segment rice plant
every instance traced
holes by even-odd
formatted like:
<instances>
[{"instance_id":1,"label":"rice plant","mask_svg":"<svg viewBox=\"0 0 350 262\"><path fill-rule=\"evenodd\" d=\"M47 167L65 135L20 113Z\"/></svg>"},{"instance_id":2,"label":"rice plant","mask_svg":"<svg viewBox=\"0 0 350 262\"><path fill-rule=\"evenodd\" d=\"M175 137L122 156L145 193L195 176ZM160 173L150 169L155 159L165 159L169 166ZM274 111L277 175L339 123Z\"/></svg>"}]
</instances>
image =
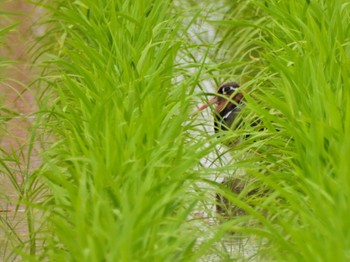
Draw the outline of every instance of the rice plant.
<instances>
[{"instance_id":1,"label":"rice plant","mask_svg":"<svg viewBox=\"0 0 350 262\"><path fill-rule=\"evenodd\" d=\"M349 197L349 168L347 162L350 146L349 135L349 6L345 0L325 1L222 1L218 3L187 1L154 0L138 1L125 0L77 1L56 0L48 2L41 1L36 4L47 9L44 21L47 31L32 48L33 63L44 70L31 87L41 90L38 112L32 130L31 143L41 143L42 165L29 175L21 202L28 207L28 237L12 242L13 255L24 260L83 261L229 261L233 260L347 261L349 257L348 217ZM210 94L224 81L238 81L242 87L245 102L238 128L214 134L210 112L194 115L195 103L206 103ZM229 204L242 210L242 215L223 217L214 212L215 194L223 196ZM247 179L247 185L239 192L234 192L215 180L237 176ZM238 139L234 147L224 146Z\"/></svg>"},{"instance_id":2,"label":"rice plant","mask_svg":"<svg viewBox=\"0 0 350 262\"><path fill-rule=\"evenodd\" d=\"M173 81L183 72L182 65L176 65L176 56L184 38L180 30L183 26L181 19L173 14L169 1L123 1L95 1L73 2L60 2L52 11L54 26L48 34L60 40L52 50L49 63L56 74L44 76L48 85L43 96L41 112L49 112L43 115L45 137L50 131L52 142L45 153L42 175L52 193L52 199L44 206L49 220L48 229L52 237L45 240L41 256L50 260L131 261L135 260L150 261L169 261L190 259L199 233L193 230L184 223L200 197L191 191L189 182L195 179L196 172L194 168L207 150L203 150L204 142L192 143L188 131L192 128L190 116L191 95L195 85L195 76L186 75L181 83Z\"/></svg>"},{"instance_id":3,"label":"rice plant","mask_svg":"<svg viewBox=\"0 0 350 262\"><path fill-rule=\"evenodd\" d=\"M264 67L251 81L253 92L247 98L247 107L250 112L257 114L264 124L265 130L257 133L253 145L248 141L240 146L244 151L256 148L252 158L247 167L247 159L236 164L246 166L247 172L261 180L274 191L276 197L259 203L271 213L271 220L264 221L263 231L257 233L269 240L267 257L273 257L278 260L308 261L313 260L326 261L335 259L341 261L349 260L349 243L347 226L348 202L349 194L348 165L344 162L350 147L348 141L348 116L349 52L348 48L349 34L348 28L349 16L349 7L346 1L292 1L288 2L272 1L268 2L250 1L251 6L263 11L264 21L262 25L248 19L247 24L254 24L260 33L251 40L259 49L259 58ZM237 27L237 22L229 19L224 23L230 33ZM228 46L235 47L235 39L227 37L223 41Z\"/></svg>"}]
</instances>

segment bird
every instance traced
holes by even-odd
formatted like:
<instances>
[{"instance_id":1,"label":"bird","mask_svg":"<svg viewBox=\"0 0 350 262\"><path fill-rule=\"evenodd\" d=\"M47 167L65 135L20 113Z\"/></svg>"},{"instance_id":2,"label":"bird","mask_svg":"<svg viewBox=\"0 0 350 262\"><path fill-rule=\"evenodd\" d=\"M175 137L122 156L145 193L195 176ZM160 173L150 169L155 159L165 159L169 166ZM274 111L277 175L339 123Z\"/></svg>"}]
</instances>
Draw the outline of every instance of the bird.
<instances>
[{"instance_id":1,"label":"bird","mask_svg":"<svg viewBox=\"0 0 350 262\"><path fill-rule=\"evenodd\" d=\"M229 82L221 85L217 90L215 96L211 99L205 104L198 108L197 112L201 111L212 105L216 105L214 109L214 127L215 133L226 130L229 130L237 117L238 117L242 107L243 103L243 93L239 91L240 85L235 82Z\"/></svg>"},{"instance_id":2,"label":"bird","mask_svg":"<svg viewBox=\"0 0 350 262\"><path fill-rule=\"evenodd\" d=\"M228 82L221 85L217 90L214 97L205 104L199 107L196 112L200 112L210 106L213 106L214 124L214 130L216 134L220 132L238 128L240 123L242 120L237 121L241 113L244 106L244 98L243 93L239 84L235 82ZM241 209L233 206L228 199L221 194L217 193L216 196L216 212L227 217L239 215L243 215L245 212ZM238 194L243 191L246 185L246 181L239 177L234 178L224 178L221 184L232 192ZM231 147L237 144L236 142L226 144ZM249 192L248 195L254 194L256 192Z\"/></svg>"}]
</instances>

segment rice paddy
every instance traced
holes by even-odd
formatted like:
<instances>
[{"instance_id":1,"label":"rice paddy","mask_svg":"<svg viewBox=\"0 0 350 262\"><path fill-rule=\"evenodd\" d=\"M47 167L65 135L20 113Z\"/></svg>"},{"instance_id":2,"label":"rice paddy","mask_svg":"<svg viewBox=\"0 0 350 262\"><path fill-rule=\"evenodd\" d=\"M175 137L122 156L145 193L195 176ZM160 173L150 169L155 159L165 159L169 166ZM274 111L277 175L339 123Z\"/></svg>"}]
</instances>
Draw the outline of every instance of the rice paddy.
<instances>
[{"instance_id":1,"label":"rice paddy","mask_svg":"<svg viewBox=\"0 0 350 262\"><path fill-rule=\"evenodd\" d=\"M350 153L350 55L349 4L346 0L323 1L213 1L167 0L124 1L116 0L54 1L34 1L21 5L12 1L0 1L0 91L0 179L0 256L3 261L311 261L346 261L350 259L349 209L350 167L348 160ZM212 107L194 116L196 109L210 99L218 86L227 81L237 81L241 86L245 101L238 128L214 134ZM240 215L221 216L216 210L218 193L225 198L230 207L235 207L242 211ZM233 192L220 182L228 177L247 181L242 190Z\"/></svg>"}]
</instances>

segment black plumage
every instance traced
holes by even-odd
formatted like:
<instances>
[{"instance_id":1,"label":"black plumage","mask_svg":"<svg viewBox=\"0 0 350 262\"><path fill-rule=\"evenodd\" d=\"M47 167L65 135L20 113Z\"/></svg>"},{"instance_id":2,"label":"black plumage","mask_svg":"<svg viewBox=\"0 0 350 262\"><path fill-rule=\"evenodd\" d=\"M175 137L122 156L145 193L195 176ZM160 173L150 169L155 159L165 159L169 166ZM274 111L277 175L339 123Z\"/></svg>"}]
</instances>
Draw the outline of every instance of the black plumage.
<instances>
[{"instance_id":1,"label":"black plumage","mask_svg":"<svg viewBox=\"0 0 350 262\"><path fill-rule=\"evenodd\" d=\"M221 85L217 91L218 95L215 100L217 105L214 114L214 129L216 133L223 130L227 130L230 128L241 111L243 102L243 95L239 90L240 86L235 82L229 82Z\"/></svg>"}]
</instances>

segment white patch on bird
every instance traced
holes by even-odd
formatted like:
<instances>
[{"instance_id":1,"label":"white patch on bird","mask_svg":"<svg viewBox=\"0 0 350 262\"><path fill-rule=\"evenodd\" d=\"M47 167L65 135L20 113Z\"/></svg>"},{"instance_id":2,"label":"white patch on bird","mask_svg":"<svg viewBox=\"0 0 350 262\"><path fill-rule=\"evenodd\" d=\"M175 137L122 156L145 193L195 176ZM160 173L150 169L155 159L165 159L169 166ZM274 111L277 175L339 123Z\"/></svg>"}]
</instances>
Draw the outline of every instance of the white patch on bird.
<instances>
[{"instance_id":1,"label":"white patch on bird","mask_svg":"<svg viewBox=\"0 0 350 262\"><path fill-rule=\"evenodd\" d=\"M225 95L229 93L231 93L235 91L235 88L232 86L227 86L226 88L225 86L222 90L222 93Z\"/></svg>"},{"instance_id":2,"label":"white patch on bird","mask_svg":"<svg viewBox=\"0 0 350 262\"><path fill-rule=\"evenodd\" d=\"M224 121L229 117L231 113L233 113L234 110L230 110L229 112L225 114L222 118Z\"/></svg>"}]
</instances>

